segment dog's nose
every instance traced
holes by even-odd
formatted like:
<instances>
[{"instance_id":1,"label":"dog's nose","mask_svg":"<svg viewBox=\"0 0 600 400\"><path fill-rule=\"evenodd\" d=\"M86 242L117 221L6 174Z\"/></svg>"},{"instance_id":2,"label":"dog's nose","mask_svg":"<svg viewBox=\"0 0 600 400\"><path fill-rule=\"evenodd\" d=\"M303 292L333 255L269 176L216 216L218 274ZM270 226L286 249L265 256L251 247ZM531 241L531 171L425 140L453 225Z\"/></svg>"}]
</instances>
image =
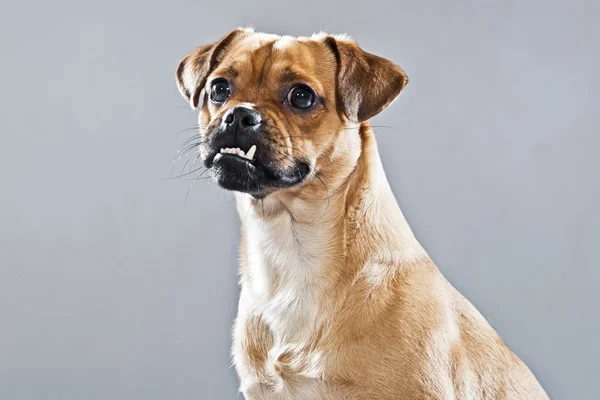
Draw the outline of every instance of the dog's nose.
<instances>
[{"instance_id":1,"label":"dog's nose","mask_svg":"<svg viewBox=\"0 0 600 400\"><path fill-rule=\"evenodd\" d=\"M244 129L247 128L251 128L255 129L259 127L262 122L262 118L259 113L249 108L243 107L234 107L233 109L229 110L226 114L223 119L224 123L228 126L232 126L236 125L240 128Z\"/></svg>"}]
</instances>

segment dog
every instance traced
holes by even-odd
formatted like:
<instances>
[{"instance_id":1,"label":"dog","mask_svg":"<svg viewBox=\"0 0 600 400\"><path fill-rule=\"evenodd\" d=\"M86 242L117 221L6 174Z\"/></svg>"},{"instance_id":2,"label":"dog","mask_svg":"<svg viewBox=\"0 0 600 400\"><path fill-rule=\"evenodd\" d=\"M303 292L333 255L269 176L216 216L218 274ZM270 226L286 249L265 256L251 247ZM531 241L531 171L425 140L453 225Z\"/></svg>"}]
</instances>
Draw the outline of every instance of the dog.
<instances>
[{"instance_id":1,"label":"dog","mask_svg":"<svg viewBox=\"0 0 600 400\"><path fill-rule=\"evenodd\" d=\"M473 305L447 282L412 233L392 193L379 156L375 137L368 120L386 108L409 82L405 72L390 61L364 51L348 36L321 34L297 38L261 33L242 28L233 30L217 42L197 48L181 60L175 73L179 91L193 108L199 108L199 157L220 187L234 192L242 226L240 256L241 287L237 318L234 325L232 355L240 380L240 390L247 399L512 399L535 400L548 398L532 372L506 345Z\"/></svg>"}]
</instances>

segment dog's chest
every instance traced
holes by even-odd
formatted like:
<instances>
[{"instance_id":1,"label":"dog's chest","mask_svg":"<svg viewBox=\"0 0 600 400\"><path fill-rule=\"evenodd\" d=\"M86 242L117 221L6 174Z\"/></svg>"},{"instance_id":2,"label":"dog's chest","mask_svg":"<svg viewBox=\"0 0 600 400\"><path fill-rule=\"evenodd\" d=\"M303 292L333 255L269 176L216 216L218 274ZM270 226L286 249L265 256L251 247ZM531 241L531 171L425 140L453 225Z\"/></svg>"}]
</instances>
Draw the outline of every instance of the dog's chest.
<instances>
[{"instance_id":1,"label":"dog's chest","mask_svg":"<svg viewBox=\"0 0 600 400\"><path fill-rule=\"evenodd\" d=\"M246 274L244 281L245 301L255 314L260 314L275 335L287 340L303 341L308 339L321 322L326 303L323 299L327 285L322 270L327 257L326 253L328 241L319 231L294 223L286 215L267 222L253 219L245 224L246 256Z\"/></svg>"},{"instance_id":2,"label":"dog's chest","mask_svg":"<svg viewBox=\"0 0 600 400\"><path fill-rule=\"evenodd\" d=\"M243 208L240 212L243 220L242 288L234 341L234 357L244 393L248 399L337 398L329 394L338 389L323 380L324 366L326 362L324 354L314 347L330 314L331 306L331 278L326 272L331 265L330 254L335 245L334 241L339 235L332 234L332 228L325 222L316 226L295 222L286 214L266 219L262 219L251 211L247 214Z\"/></svg>"}]
</instances>

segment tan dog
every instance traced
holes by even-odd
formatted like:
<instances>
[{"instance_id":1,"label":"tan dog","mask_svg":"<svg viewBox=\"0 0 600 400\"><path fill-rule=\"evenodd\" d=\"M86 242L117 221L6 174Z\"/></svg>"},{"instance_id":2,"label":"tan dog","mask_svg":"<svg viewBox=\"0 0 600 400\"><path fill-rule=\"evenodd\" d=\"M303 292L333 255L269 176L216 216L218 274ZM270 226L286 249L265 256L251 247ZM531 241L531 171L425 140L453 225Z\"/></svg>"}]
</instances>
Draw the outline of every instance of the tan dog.
<instances>
[{"instance_id":1,"label":"tan dog","mask_svg":"<svg viewBox=\"0 0 600 400\"><path fill-rule=\"evenodd\" d=\"M532 373L507 347L478 311L445 280L413 235L396 202L382 168L376 142L368 120L392 102L409 81L403 71L389 61L365 52L347 37L318 35L308 38L279 37L238 28L216 43L201 47L184 57L177 70L178 88L195 109L203 98L199 120L202 139L198 146L204 163L221 187L235 191L242 224L241 269L241 293L234 333L233 357L241 382L241 390L247 399L548 399Z\"/></svg>"}]
</instances>

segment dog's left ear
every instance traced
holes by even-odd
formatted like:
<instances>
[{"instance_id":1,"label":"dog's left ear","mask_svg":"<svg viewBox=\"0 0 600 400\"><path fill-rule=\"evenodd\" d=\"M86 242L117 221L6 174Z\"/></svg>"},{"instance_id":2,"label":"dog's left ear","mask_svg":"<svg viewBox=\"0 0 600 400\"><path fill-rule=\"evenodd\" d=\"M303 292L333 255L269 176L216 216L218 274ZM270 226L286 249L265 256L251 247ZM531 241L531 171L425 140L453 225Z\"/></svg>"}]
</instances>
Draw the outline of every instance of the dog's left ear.
<instances>
[{"instance_id":1,"label":"dog's left ear","mask_svg":"<svg viewBox=\"0 0 600 400\"><path fill-rule=\"evenodd\" d=\"M223 58L228 49L241 38L251 32L251 29L244 29L240 28L234 30L217 42L200 47L185 56L180 62L177 68L176 75L176 79L178 88L183 97L187 100L194 109L198 107L200 95L205 85L208 75L216 68Z\"/></svg>"},{"instance_id":2,"label":"dog's left ear","mask_svg":"<svg viewBox=\"0 0 600 400\"><path fill-rule=\"evenodd\" d=\"M355 42L345 38L326 36L325 42L335 54L338 63L337 76L337 87L339 100L343 107L346 117L353 122L362 122L367 120L381 112L398 96L400 92L408 83L408 78L402 69L386 59L369 53L361 49Z\"/></svg>"}]
</instances>

